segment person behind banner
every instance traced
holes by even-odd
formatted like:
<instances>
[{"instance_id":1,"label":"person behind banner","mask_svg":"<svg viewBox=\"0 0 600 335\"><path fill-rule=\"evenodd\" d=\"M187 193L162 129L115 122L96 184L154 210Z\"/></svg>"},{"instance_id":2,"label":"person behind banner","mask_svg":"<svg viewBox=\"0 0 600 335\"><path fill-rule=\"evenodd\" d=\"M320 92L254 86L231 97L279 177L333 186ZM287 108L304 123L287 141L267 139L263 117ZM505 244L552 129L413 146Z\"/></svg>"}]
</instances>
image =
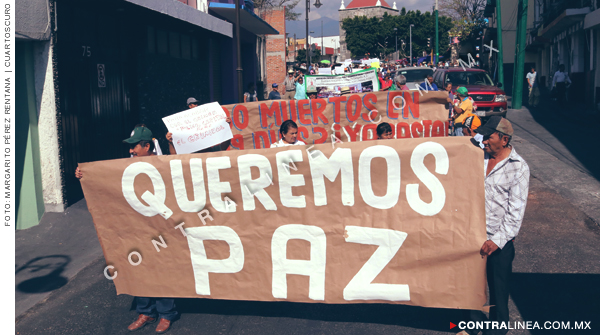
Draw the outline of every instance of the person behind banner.
<instances>
[{"instance_id":1,"label":"person behind banner","mask_svg":"<svg viewBox=\"0 0 600 335\"><path fill-rule=\"evenodd\" d=\"M280 94L278 91L278 85L277 83L273 83L272 86L272 90L269 94L268 96L268 100L280 100L281 98Z\"/></svg>"},{"instance_id":2,"label":"person behind banner","mask_svg":"<svg viewBox=\"0 0 600 335\"><path fill-rule=\"evenodd\" d=\"M463 123L467 117L473 115L473 106L472 101L469 99L467 87L460 86L456 91L459 102L453 106L454 118L454 136L464 136L463 129Z\"/></svg>"},{"instance_id":3,"label":"person behind banner","mask_svg":"<svg viewBox=\"0 0 600 335\"><path fill-rule=\"evenodd\" d=\"M378 125L376 129L377 135L377 139L381 140L388 139L393 139L393 135L391 126L388 122L383 122Z\"/></svg>"},{"instance_id":4,"label":"person behind banner","mask_svg":"<svg viewBox=\"0 0 600 335\"><path fill-rule=\"evenodd\" d=\"M448 115L449 126L450 132L452 128L453 129L454 125L453 116L454 115L453 110L453 104L455 97L455 96L452 92L452 83L450 82L446 82L445 85L444 90L449 93L448 94L448 98L446 99L447 103ZM452 134L451 132L450 135Z\"/></svg>"},{"instance_id":5,"label":"person behind banner","mask_svg":"<svg viewBox=\"0 0 600 335\"><path fill-rule=\"evenodd\" d=\"M296 87L295 89L294 71L290 69L288 72L288 76L285 79L282 85L284 91L283 98L289 100L293 100L295 93Z\"/></svg>"},{"instance_id":6,"label":"person behind banner","mask_svg":"<svg viewBox=\"0 0 600 335\"><path fill-rule=\"evenodd\" d=\"M310 89L312 90L308 90L307 93L309 99L316 99L318 93L316 89Z\"/></svg>"},{"instance_id":7,"label":"person behind banner","mask_svg":"<svg viewBox=\"0 0 600 335\"><path fill-rule=\"evenodd\" d=\"M271 147L280 147L296 145L307 145L304 142L297 139L298 135L298 126L294 121L290 120L286 120L281 124L279 131L281 139L280 141L271 144Z\"/></svg>"},{"instance_id":8,"label":"person behind banner","mask_svg":"<svg viewBox=\"0 0 600 335\"><path fill-rule=\"evenodd\" d=\"M405 76L400 74L401 75L396 75L394 78L394 82L390 90L394 91L401 90L409 90L409 89L406 84L406 82L407 80Z\"/></svg>"},{"instance_id":9,"label":"person behind banner","mask_svg":"<svg viewBox=\"0 0 600 335\"><path fill-rule=\"evenodd\" d=\"M295 94L294 99L297 100L307 99L306 92L306 88L304 84L304 80L302 76L298 76L296 79L295 86L296 93Z\"/></svg>"},{"instance_id":10,"label":"person behind banner","mask_svg":"<svg viewBox=\"0 0 600 335\"><path fill-rule=\"evenodd\" d=\"M433 91L437 91L439 90L437 86L434 82L433 77L432 75L428 75L426 81L420 84L420 87L424 90L429 91L429 90Z\"/></svg>"},{"instance_id":11,"label":"person behind banner","mask_svg":"<svg viewBox=\"0 0 600 335\"><path fill-rule=\"evenodd\" d=\"M158 140L155 138L153 138L153 142L154 146L153 153L155 155L162 155L162 151L159 144ZM133 136L135 131L135 128L142 127L148 127L144 124L142 123L134 126L134 131L133 129L130 135L131 136ZM130 154L130 157L133 157L133 154Z\"/></svg>"},{"instance_id":12,"label":"person behind banner","mask_svg":"<svg viewBox=\"0 0 600 335\"><path fill-rule=\"evenodd\" d=\"M156 333L165 333L170 327L172 322L176 320L179 314L176 309L175 300L171 298L134 297L136 304L136 310L139 315L135 321L128 326L128 331L135 331L140 329L147 325L156 322L157 318L161 318L156 328ZM123 142L129 144L130 148L129 151L132 157L137 157L154 156L154 145L152 132L145 126L135 128L133 133L130 138L123 140ZM81 179L83 175L78 166L75 173L76 178Z\"/></svg>"},{"instance_id":13,"label":"person behind banner","mask_svg":"<svg viewBox=\"0 0 600 335\"><path fill-rule=\"evenodd\" d=\"M254 87L254 83L249 83L248 86L248 91L244 93L244 103L248 102L252 102L257 101L257 95L256 91Z\"/></svg>"},{"instance_id":14,"label":"person behind banner","mask_svg":"<svg viewBox=\"0 0 600 335\"><path fill-rule=\"evenodd\" d=\"M514 132L511 123L506 119L499 116L493 116L483 125L475 131L482 135L485 155L484 160L484 173L486 225L487 237L480 250L481 257L486 258L486 268L489 290L490 305L489 320L482 311L465 311L466 321L483 322L491 321L509 323L509 305L510 279L512 272L512 265L515 255L515 248L513 243L521 228L527 202L530 173L528 165L509 143ZM483 334L506 334L508 329L493 329ZM458 334L477 334L480 330L464 330Z\"/></svg>"}]
</instances>

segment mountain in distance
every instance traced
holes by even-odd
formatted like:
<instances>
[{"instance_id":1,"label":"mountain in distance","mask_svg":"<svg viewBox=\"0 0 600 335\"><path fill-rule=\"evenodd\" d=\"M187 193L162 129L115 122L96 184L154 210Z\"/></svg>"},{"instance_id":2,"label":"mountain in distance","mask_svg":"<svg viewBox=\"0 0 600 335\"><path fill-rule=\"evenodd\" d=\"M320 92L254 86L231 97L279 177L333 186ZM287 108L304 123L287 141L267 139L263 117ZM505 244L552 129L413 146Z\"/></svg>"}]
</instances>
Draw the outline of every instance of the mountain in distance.
<instances>
[{"instance_id":1,"label":"mountain in distance","mask_svg":"<svg viewBox=\"0 0 600 335\"><path fill-rule=\"evenodd\" d=\"M318 19L309 21L309 31L313 31L315 33L309 34L314 38L321 37L321 21L323 21L323 36L339 36L339 21L327 17L323 17ZM305 18L297 21L286 21L286 33L289 33L288 38L293 38L295 33L297 39L305 38L306 32L306 23Z\"/></svg>"}]
</instances>

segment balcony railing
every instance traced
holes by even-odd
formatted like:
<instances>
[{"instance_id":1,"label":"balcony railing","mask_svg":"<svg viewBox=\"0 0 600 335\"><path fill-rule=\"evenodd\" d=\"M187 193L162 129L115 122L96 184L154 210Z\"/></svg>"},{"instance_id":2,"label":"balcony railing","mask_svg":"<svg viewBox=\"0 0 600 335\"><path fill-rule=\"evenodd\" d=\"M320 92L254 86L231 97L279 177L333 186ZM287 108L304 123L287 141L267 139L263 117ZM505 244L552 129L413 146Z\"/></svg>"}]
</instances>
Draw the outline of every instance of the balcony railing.
<instances>
[{"instance_id":1,"label":"balcony railing","mask_svg":"<svg viewBox=\"0 0 600 335\"><path fill-rule=\"evenodd\" d=\"M544 1L544 9L541 15L543 22L544 26L545 26L551 23L567 9L577 8L592 7L594 0L556 0L552 1Z\"/></svg>"}]
</instances>

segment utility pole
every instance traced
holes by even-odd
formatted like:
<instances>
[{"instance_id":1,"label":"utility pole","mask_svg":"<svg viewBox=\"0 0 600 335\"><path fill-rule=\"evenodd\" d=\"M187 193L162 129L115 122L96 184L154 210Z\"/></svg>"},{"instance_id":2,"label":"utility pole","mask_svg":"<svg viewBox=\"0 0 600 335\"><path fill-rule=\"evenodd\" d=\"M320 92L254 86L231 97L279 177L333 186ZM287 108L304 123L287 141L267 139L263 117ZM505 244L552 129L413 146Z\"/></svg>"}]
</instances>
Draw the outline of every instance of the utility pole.
<instances>
[{"instance_id":1,"label":"utility pole","mask_svg":"<svg viewBox=\"0 0 600 335\"><path fill-rule=\"evenodd\" d=\"M496 0L496 5L497 27L497 40L498 54L497 58L498 64L498 81L503 87L504 85L503 61L502 31L501 7L500 3L502 2L500 0Z\"/></svg>"},{"instance_id":2,"label":"utility pole","mask_svg":"<svg viewBox=\"0 0 600 335\"><path fill-rule=\"evenodd\" d=\"M321 19L321 36L322 34L321 43L321 61L323 58L323 52L325 52L324 46L323 43L323 22Z\"/></svg>"},{"instance_id":3,"label":"utility pole","mask_svg":"<svg viewBox=\"0 0 600 335\"><path fill-rule=\"evenodd\" d=\"M414 25L415 24L410 24L409 28L410 34L409 32L410 40L410 65L413 66L412 48L412 28Z\"/></svg>"},{"instance_id":4,"label":"utility pole","mask_svg":"<svg viewBox=\"0 0 600 335\"><path fill-rule=\"evenodd\" d=\"M296 45L297 47L296 37L296 33L294 33L294 62L298 61L297 60L297 52Z\"/></svg>"},{"instance_id":5,"label":"utility pole","mask_svg":"<svg viewBox=\"0 0 600 335\"><path fill-rule=\"evenodd\" d=\"M437 66L439 57L439 40L438 21L438 0L436 0L435 3L435 59L434 66Z\"/></svg>"},{"instance_id":6,"label":"utility pole","mask_svg":"<svg viewBox=\"0 0 600 335\"><path fill-rule=\"evenodd\" d=\"M395 32L395 36L396 50L396 59L398 59L399 58L398 51L397 34L397 28L393 28Z\"/></svg>"},{"instance_id":7,"label":"utility pole","mask_svg":"<svg viewBox=\"0 0 600 335\"><path fill-rule=\"evenodd\" d=\"M306 44L305 42L306 48L306 70L307 72L310 65L309 46L308 35L309 37L309 11L310 5L309 0L306 0Z\"/></svg>"},{"instance_id":8,"label":"utility pole","mask_svg":"<svg viewBox=\"0 0 600 335\"><path fill-rule=\"evenodd\" d=\"M244 94L243 85L243 72L241 56L241 52L240 29L240 7L239 0L235 0L236 20L236 45L237 63L237 67L236 72L237 70L238 92L238 103L243 103L243 92Z\"/></svg>"},{"instance_id":9,"label":"utility pole","mask_svg":"<svg viewBox=\"0 0 600 335\"><path fill-rule=\"evenodd\" d=\"M518 9L517 41L515 55L516 60L513 77L513 84L512 109L520 109L522 106L523 84L524 68L526 35L528 0L519 0Z\"/></svg>"}]
</instances>

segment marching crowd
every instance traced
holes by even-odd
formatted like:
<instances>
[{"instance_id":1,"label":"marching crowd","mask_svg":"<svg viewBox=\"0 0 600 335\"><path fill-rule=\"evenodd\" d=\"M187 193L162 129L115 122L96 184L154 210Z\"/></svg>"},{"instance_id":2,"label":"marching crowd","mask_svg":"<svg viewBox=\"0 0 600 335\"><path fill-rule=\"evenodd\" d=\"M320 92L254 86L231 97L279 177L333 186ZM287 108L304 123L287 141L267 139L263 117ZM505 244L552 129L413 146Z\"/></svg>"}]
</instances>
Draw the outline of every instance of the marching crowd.
<instances>
[{"instance_id":1,"label":"marching crowd","mask_svg":"<svg viewBox=\"0 0 600 335\"><path fill-rule=\"evenodd\" d=\"M480 248L480 256L487 259L487 274L491 304L489 319L493 321L509 321L508 309L509 279L512 269L512 263L515 253L513 242L519 231L523 218L527 199L529 180L529 169L527 164L510 144L513 132L510 122L504 118L495 115L482 125L480 120L473 112L473 103L465 87L459 87L453 97L451 83L447 83L443 89L448 92L447 105L450 119L453 123L453 136L472 136L472 142L482 148L485 153L484 167L485 183L485 200L487 239ZM138 318L127 328L132 332L159 320L156 330L157 334L166 332L179 315L173 298L135 297ZM137 124L130 137L122 141L129 145L130 157L142 157L162 154L152 132L143 124ZM271 148L306 144L298 139L298 125L292 120L286 120L279 128L280 140L271 144ZM283 84L286 90L284 97L292 99L302 99L306 97L302 76L291 71ZM376 133L379 140L393 139L392 126L385 121L377 126ZM488 319L481 311L468 311L465 317L473 321L483 321ZM226 141L198 152L205 152L223 151L229 149L230 141ZM405 89L406 78L401 75L396 75L392 86L395 91ZM173 144L173 134L167 133L166 137L169 142L169 154L178 154ZM251 93L254 86L249 86L249 92L244 97L244 102L253 101L257 95ZM187 102L188 108L198 107L199 102L190 97ZM77 168L76 177L81 179L84 174ZM276 83L272 95L279 96ZM434 85L429 79L425 84ZM503 334L502 330L495 330ZM227 122L232 123L228 117Z\"/></svg>"}]
</instances>

